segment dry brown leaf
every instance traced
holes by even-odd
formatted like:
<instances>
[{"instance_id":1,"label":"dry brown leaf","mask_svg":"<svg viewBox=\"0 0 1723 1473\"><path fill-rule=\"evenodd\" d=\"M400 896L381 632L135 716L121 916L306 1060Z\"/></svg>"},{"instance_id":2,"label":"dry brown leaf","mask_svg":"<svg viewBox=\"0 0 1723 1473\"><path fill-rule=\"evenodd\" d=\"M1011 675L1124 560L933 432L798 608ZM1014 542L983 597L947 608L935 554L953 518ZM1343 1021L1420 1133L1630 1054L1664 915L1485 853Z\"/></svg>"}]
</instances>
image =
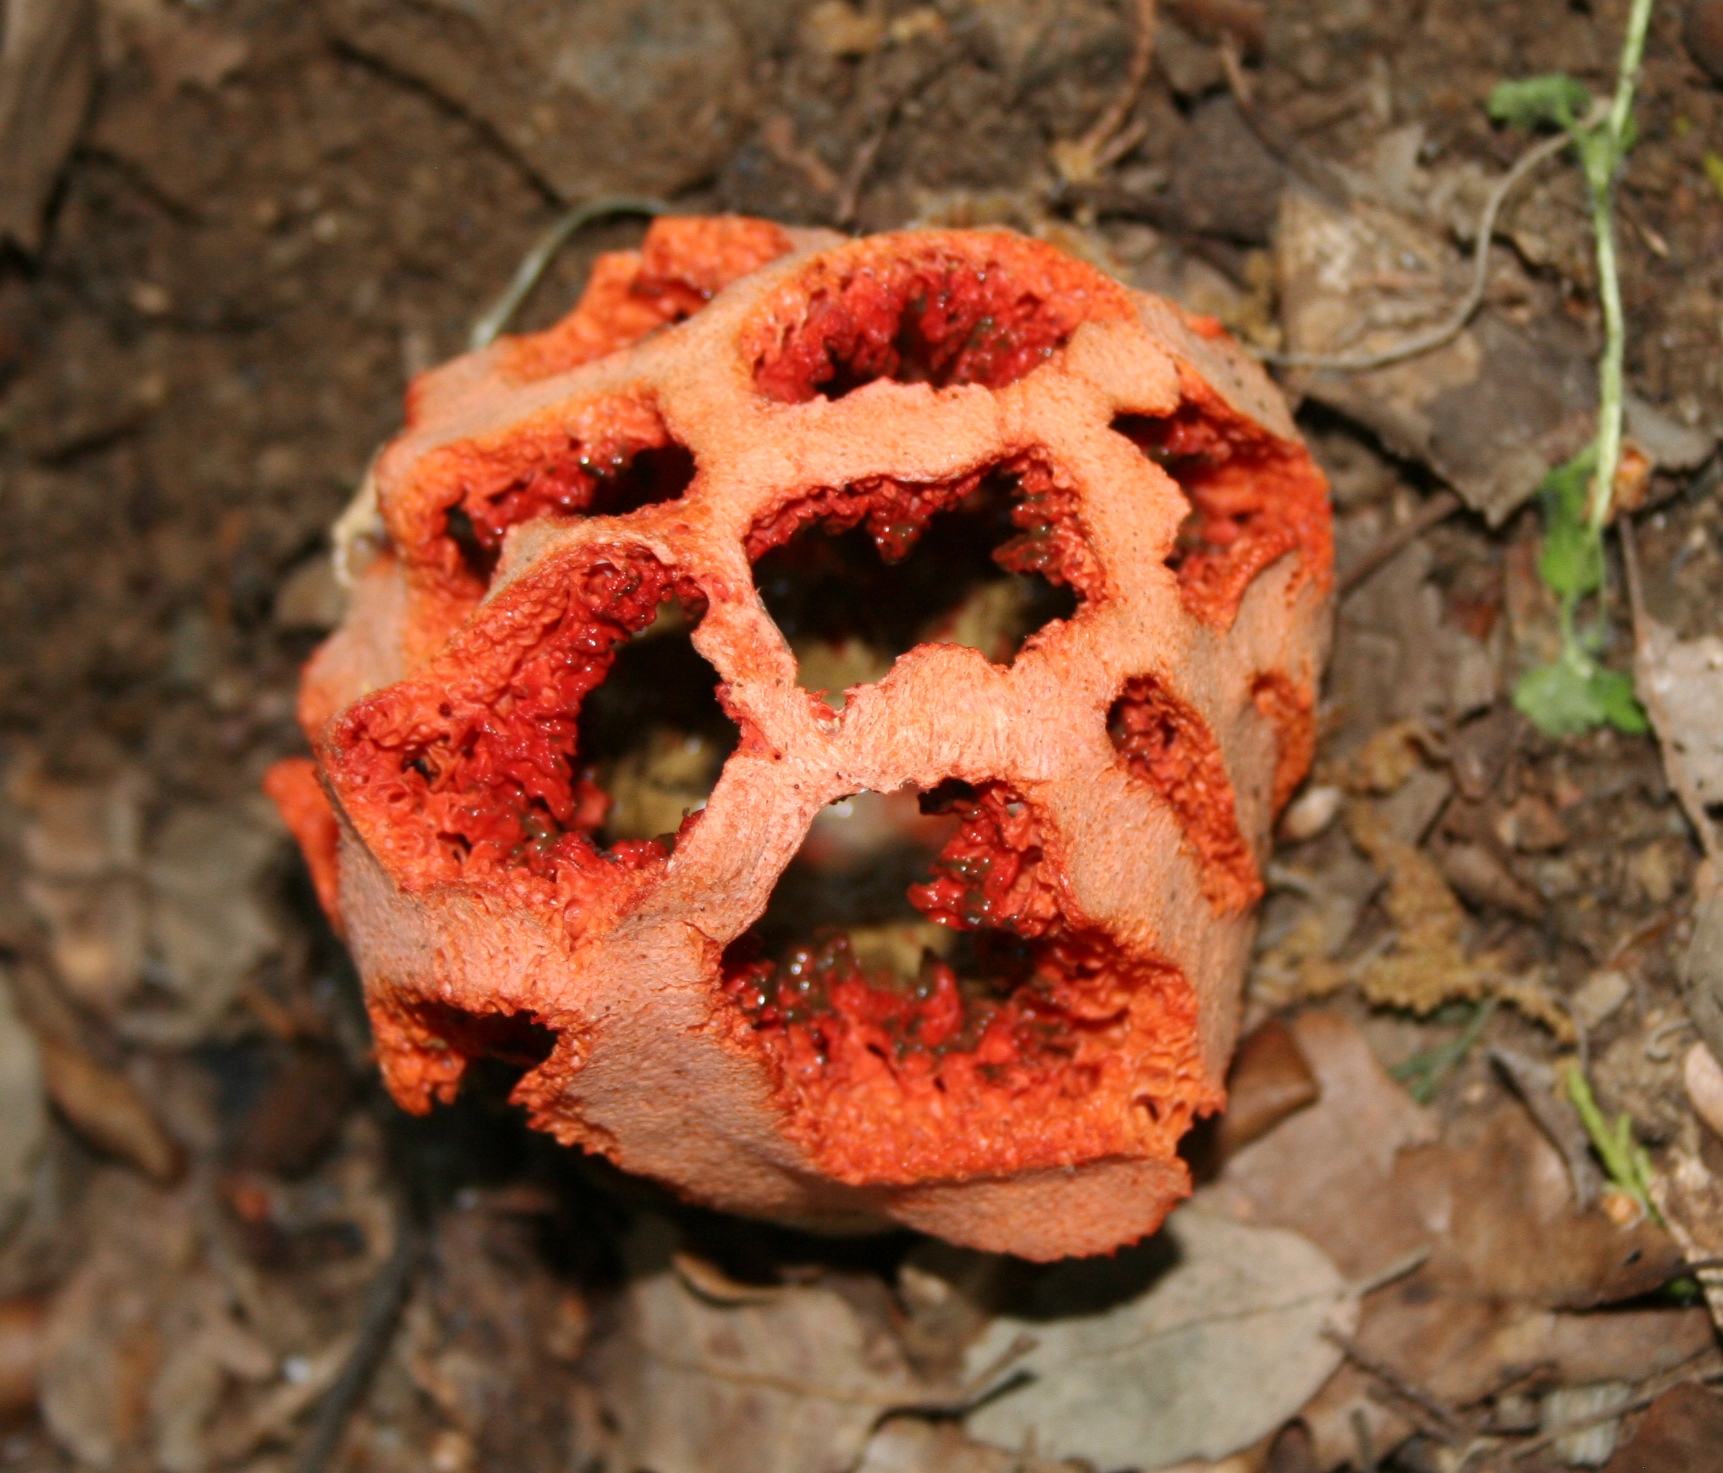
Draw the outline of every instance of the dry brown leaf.
<instances>
[{"instance_id":1,"label":"dry brown leaf","mask_svg":"<svg viewBox=\"0 0 1723 1473\"><path fill-rule=\"evenodd\" d=\"M1301 372L1300 385L1308 395L1370 428L1393 452L1426 463L1476 510L1498 525L1534 491L1550 465L1559 464L1584 445L1591 435L1596 392L1584 335L1550 319L1523 331L1487 306L1447 345L1389 366L1362 373ZM1302 354L1352 354L1386 350L1444 319L1464 294L1466 271L1445 241L1390 210L1366 202L1338 211L1307 191L1284 191L1274 245L1288 347Z\"/></svg>"},{"instance_id":2,"label":"dry brown leaf","mask_svg":"<svg viewBox=\"0 0 1723 1473\"><path fill-rule=\"evenodd\" d=\"M856 1306L862 1281L840 1288L828 1282L792 1285L768 1301L717 1305L693 1290L673 1268L674 1234L662 1220L647 1219L627 1246L631 1278L621 1306L621 1331L596 1353L601 1382L615 1429L614 1461L624 1467L649 1467L658 1473L799 1473L813 1467L845 1467L860 1455L879 1416L890 1408L934 1401L937 1390L918 1378L886 1325L889 1311L881 1285L877 1314L867 1315Z\"/></svg>"},{"instance_id":3,"label":"dry brown leaf","mask_svg":"<svg viewBox=\"0 0 1723 1473\"><path fill-rule=\"evenodd\" d=\"M167 1185L179 1179L186 1165L183 1150L167 1133L135 1087L121 1074L108 1068L73 1044L56 1039L42 1041L42 1065L48 1096L77 1133L94 1146L122 1160L153 1181Z\"/></svg>"},{"instance_id":4,"label":"dry brown leaf","mask_svg":"<svg viewBox=\"0 0 1723 1473\"><path fill-rule=\"evenodd\" d=\"M1405 1151L1396 1163L1394 1190L1412 1205L1429 1227L1434 1250L1418 1280L1452 1295L1531 1304L1546 1308L1589 1308L1651 1292L1679 1274L1684 1255L1670 1236L1647 1220L1623 1229L1599 1209L1581 1210L1574 1207L1570 1176L1559 1153L1518 1104L1505 1104L1481 1118L1466 1115L1456 1122L1442 1143Z\"/></svg>"},{"instance_id":5,"label":"dry brown leaf","mask_svg":"<svg viewBox=\"0 0 1723 1473\"><path fill-rule=\"evenodd\" d=\"M1368 1280L1427 1246L1430 1234L1415 1210L1390 1190L1396 1159L1402 1148L1434 1140L1435 1122L1384 1071L1356 1026L1337 1013L1315 1010L1299 1017L1289 1026L1321 1089L1318 1100L1233 1156L1216 1184L1200 1193L1197 1200L1248 1221L1292 1229L1318 1244L1352 1280Z\"/></svg>"},{"instance_id":6,"label":"dry brown leaf","mask_svg":"<svg viewBox=\"0 0 1723 1473\"><path fill-rule=\"evenodd\" d=\"M1604 1473L1693 1473L1714 1463L1723 1444L1723 1398L1714 1390L1690 1383L1671 1388L1652 1403L1629 1440L1617 1449Z\"/></svg>"},{"instance_id":7,"label":"dry brown leaf","mask_svg":"<svg viewBox=\"0 0 1723 1473\"><path fill-rule=\"evenodd\" d=\"M998 1317L971 1348L965 1362L971 1381L979 1381L1023 1342L1029 1347L1010 1364L1034 1379L983 1404L967 1421L971 1435L1006 1449L1031 1448L1099 1466L1161 1468L1190 1458L1224 1458L1266 1437L1296 1413L1338 1367L1341 1353L1327 1331L1351 1332L1357 1317L1357 1293L1318 1247L1292 1231L1248 1226L1186 1206L1173 1214L1158 1237L1107 1260L1079 1261L1058 1266L1035 1284L1036 1312ZM1078 1308L1091 1293L1104 1294L1103 1307ZM1117 1298L1119 1279L1135 1291Z\"/></svg>"},{"instance_id":8,"label":"dry brown leaf","mask_svg":"<svg viewBox=\"0 0 1723 1473\"><path fill-rule=\"evenodd\" d=\"M95 77L95 7L91 0L4 0L0 5L0 241L10 238L26 251L34 252L42 241L42 212L83 121Z\"/></svg>"},{"instance_id":9,"label":"dry brown leaf","mask_svg":"<svg viewBox=\"0 0 1723 1473\"><path fill-rule=\"evenodd\" d=\"M10 1230L26 1199L47 1138L47 1119L40 1052L35 1038L18 1014L7 973L0 969L0 1239Z\"/></svg>"}]
</instances>

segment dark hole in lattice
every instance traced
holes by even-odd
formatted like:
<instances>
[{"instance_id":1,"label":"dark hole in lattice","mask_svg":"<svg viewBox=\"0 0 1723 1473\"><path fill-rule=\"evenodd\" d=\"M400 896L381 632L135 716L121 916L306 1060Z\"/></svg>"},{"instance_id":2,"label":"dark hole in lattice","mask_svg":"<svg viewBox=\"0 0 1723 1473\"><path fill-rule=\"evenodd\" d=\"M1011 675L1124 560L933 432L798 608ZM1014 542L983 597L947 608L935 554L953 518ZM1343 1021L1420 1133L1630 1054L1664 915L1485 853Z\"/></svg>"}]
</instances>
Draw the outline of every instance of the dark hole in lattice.
<instances>
[{"instance_id":1,"label":"dark hole in lattice","mask_svg":"<svg viewBox=\"0 0 1723 1473\"><path fill-rule=\"evenodd\" d=\"M554 1049L556 1034L527 1013L475 1013L443 1003L428 1002L421 1005L419 1016L422 1022L454 1052L467 1059L491 1058L522 1073L543 1063Z\"/></svg>"},{"instance_id":2,"label":"dark hole in lattice","mask_svg":"<svg viewBox=\"0 0 1723 1473\"><path fill-rule=\"evenodd\" d=\"M1010 517L1016 478L1003 471L990 476L951 510L936 514L904 558L887 563L865 524L835 531L823 523L811 525L755 562L756 582L765 605L798 657L798 683L808 690L826 690L829 704L841 707L844 689L881 679L896 658L922 643L954 643L976 648L996 663L1009 664L1030 637L1055 620L1071 618L1079 602L1074 591L1037 573L1009 572L995 561L995 553L1023 535Z\"/></svg>"},{"instance_id":3,"label":"dark hole in lattice","mask_svg":"<svg viewBox=\"0 0 1723 1473\"><path fill-rule=\"evenodd\" d=\"M681 497L693 482L696 466L689 449L672 441L596 461L573 449L568 462L544 467L497 495L451 507L445 516L446 533L470 573L483 582L490 581L509 528L542 516L618 516Z\"/></svg>"},{"instance_id":4,"label":"dark hole in lattice","mask_svg":"<svg viewBox=\"0 0 1723 1473\"><path fill-rule=\"evenodd\" d=\"M910 900L910 888L931 878L935 857L958 825L946 812L948 803L974 794L967 784L948 783L928 794L862 792L825 806L776 885L763 917L725 955L727 973L761 960L776 964L774 984L785 997L806 993L812 1007L829 981L858 969L876 985L911 991L928 986L930 965L940 961L954 970L960 991L970 998L1003 998L1028 978L1034 964L1029 946L1015 936L994 930L959 931L933 923Z\"/></svg>"},{"instance_id":5,"label":"dark hole in lattice","mask_svg":"<svg viewBox=\"0 0 1723 1473\"><path fill-rule=\"evenodd\" d=\"M588 695L581 710L577 766L590 773L611 800L608 814L596 837L602 844L674 835L686 813L703 807L728 756L735 750L740 735L716 697L717 673L692 646L692 624L684 607L674 599L663 605L652 624L620 645L606 679Z\"/></svg>"}]
</instances>

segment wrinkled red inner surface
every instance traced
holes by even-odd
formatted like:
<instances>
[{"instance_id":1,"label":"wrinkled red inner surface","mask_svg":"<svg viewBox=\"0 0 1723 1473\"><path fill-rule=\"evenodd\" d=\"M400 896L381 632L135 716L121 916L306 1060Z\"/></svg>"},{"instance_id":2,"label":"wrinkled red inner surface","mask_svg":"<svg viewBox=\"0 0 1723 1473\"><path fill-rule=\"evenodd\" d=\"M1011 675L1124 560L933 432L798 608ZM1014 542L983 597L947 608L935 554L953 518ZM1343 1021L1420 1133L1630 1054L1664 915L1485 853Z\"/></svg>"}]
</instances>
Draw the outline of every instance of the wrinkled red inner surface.
<instances>
[{"instance_id":1,"label":"wrinkled red inner surface","mask_svg":"<svg viewBox=\"0 0 1723 1473\"><path fill-rule=\"evenodd\" d=\"M574 587L556 587L541 579L516 599L503 625L507 636L453 652L422 674L358 702L339 718L330 737L328 767L345 804L374 850L389 858L406 888L520 871L548 882L570 907L591 896L619 871L636 871L663 861L669 849L661 840L624 840L601 852L593 837L604 820L609 800L590 774L576 768L581 703L606 678L620 642L647 626L661 603L678 590L672 572L636 549L598 559ZM699 607L696 589L680 589L685 604Z\"/></svg>"},{"instance_id":2,"label":"wrinkled red inner surface","mask_svg":"<svg viewBox=\"0 0 1723 1473\"><path fill-rule=\"evenodd\" d=\"M1121 415L1112 425L1170 475L1192 504L1172 559L1187 607L1207 622L1223 628L1229 625L1248 586L1260 572L1291 551L1300 554L1295 579L1327 581L1333 557L1325 481L1307 457L1229 409L1206 385L1186 374L1181 384L1183 402L1170 416Z\"/></svg>"},{"instance_id":3,"label":"wrinkled red inner surface","mask_svg":"<svg viewBox=\"0 0 1723 1473\"><path fill-rule=\"evenodd\" d=\"M1237 825L1233 788L1227 777L1216 740L1199 716L1151 675L1130 680L1109 714L1109 736L1132 772L1150 784L1170 805L1203 867L1205 894L1222 910L1245 910L1261 896L1262 887L1253 856Z\"/></svg>"},{"instance_id":4,"label":"wrinkled red inner surface","mask_svg":"<svg viewBox=\"0 0 1723 1473\"><path fill-rule=\"evenodd\" d=\"M840 264L819 261L798 281L778 312L759 328L753 349L755 384L765 396L786 403L839 397L880 378L943 387L972 384L998 389L1025 376L1062 347L1083 320L1128 316L1129 304L1122 291L1086 266L1013 237L1002 235L959 249L948 243L884 237L877 251L846 254Z\"/></svg>"},{"instance_id":5,"label":"wrinkled red inner surface","mask_svg":"<svg viewBox=\"0 0 1723 1473\"><path fill-rule=\"evenodd\" d=\"M914 979L863 966L846 931L829 930L768 959L746 937L727 953L723 987L775 1065L794 1131L841 1180L902 1182L981 1171L1007 1141L1020 1168L1058 1165L1181 1135L1195 1112L1218 1103L1203 1084L1194 1048L1195 1016L1189 989L1174 971L1133 965L1098 933L1069 924L1055 897L1036 820L1028 804L1003 783L987 783L940 804L959 824L907 897L917 911L940 926L1004 943L977 952L993 969L985 978L966 977L928 950Z\"/></svg>"}]
</instances>

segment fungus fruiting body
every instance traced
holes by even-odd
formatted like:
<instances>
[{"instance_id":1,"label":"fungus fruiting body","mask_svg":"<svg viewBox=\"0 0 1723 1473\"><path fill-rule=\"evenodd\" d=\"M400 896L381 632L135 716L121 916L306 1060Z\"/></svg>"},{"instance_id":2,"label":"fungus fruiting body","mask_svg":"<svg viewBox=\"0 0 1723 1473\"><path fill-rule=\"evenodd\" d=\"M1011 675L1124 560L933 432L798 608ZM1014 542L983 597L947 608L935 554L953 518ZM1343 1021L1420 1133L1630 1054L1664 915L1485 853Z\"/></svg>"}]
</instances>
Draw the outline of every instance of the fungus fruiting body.
<instances>
[{"instance_id":1,"label":"fungus fruiting body","mask_svg":"<svg viewBox=\"0 0 1723 1473\"><path fill-rule=\"evenodd\" d=\"M423 375L367 486L374 526L345 623L307 666L300 710L315 758L280 765L269 780L363 973L385 1080L409 1110L451 1097L474 1056L497 1053L524 1069L514 1094L539 1127L714 1207L827 1227L895 1220L974 1246L1040 1258L1106 1251L1153 1230L1188 1185L1176 1146L1194 1117L1219 1107L1271 819L1308 766L1331 583L1327 492L1271 383L1217 329L1049 247L1005 232L912 232L845 241L738 218L659 220L639 252L605 257L571 317Z\"/></svg>"}]
</instances>

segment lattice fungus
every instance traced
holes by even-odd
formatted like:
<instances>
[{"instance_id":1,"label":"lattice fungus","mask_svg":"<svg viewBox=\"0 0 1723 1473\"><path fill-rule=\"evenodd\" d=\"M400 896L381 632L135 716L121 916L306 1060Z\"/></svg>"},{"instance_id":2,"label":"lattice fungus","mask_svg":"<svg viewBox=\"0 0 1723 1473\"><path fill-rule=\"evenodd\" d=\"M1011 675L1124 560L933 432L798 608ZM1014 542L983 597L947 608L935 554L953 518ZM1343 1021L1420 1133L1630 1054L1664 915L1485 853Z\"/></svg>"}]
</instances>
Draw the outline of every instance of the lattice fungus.
<instances>
[{"instance_id":1,"label":"lattice fungus","mask_svg":"<svg viewBox=\"0 0 1723 1473\"><path fill-rule=\"evenodd\" d=\"M269 779L362 970L387 1085L410 1111L452 1097L474 1057L498 1054L524 1070L513 1095L540 1128L716 1208L832 1228L898 1221L963 1244L1041 1259L1106 1251L1153 1230L1189 1184L1176 1147L1195 1116L1220 1108L1268 832L1312 757L1314 693L1327 638L1331 553L1326 489L1272 384L1219 330L1043 244L997 231L910 232L853 240L724 217L659 220L639 252L605 256L571 317L426 373L337 540L355 584L349 617L307 667L300 711L316 757L282 764Z\"/></svg>"}]
</instances>

